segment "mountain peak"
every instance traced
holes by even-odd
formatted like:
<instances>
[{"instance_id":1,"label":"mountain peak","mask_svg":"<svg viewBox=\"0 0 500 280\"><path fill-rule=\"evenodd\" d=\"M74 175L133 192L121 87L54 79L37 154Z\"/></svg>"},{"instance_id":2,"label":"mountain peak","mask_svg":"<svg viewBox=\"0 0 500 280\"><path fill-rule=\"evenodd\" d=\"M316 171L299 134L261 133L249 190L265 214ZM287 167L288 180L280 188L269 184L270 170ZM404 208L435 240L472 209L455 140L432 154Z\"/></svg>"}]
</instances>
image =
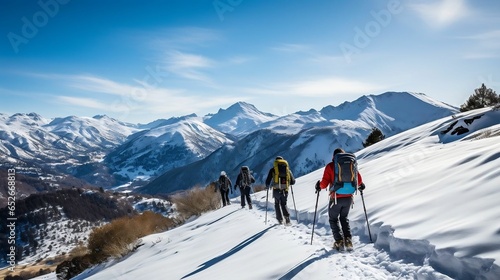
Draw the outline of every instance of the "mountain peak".
<instances>
[{"instance_id":1,"label":"mountain peak","mask_svg":"<svg viewBox=\"0 0 500 280\"><path fill-rule=\"evenodd\" d=\"M205 116L204 121L208 125L225 133L229 133L235 135L240 135L247 134L253 131L259 124L276 119L277 116L259 111L254 105L241 101L232 105L226 109L221 109L215 114Z\"/></svg>"}]
</instances>

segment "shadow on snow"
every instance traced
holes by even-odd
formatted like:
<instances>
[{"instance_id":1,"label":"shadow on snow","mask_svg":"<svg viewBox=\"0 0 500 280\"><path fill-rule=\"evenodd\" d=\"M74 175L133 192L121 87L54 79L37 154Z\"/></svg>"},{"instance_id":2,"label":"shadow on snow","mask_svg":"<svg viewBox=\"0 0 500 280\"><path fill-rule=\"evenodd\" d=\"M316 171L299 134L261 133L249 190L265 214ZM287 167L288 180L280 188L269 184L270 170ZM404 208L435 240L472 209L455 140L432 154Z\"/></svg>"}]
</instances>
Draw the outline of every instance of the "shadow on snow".
<instances>
[{"instance_id":1,"label":"shadow on snow","mask_svg":"<svg viewBox=\"0 0 500 280\"><path fill-rule=\"evenodd\" d=\"M186 278L194 275L201 272L222 261L227 258L236 253L261 237L269 230L272 228L277 226L278 225L273 225L259 232L248 238L225 253L214 258L200 265L199 268L192 272L182 277L181 279L185 279Z\"/></svg>"}]
</instances>

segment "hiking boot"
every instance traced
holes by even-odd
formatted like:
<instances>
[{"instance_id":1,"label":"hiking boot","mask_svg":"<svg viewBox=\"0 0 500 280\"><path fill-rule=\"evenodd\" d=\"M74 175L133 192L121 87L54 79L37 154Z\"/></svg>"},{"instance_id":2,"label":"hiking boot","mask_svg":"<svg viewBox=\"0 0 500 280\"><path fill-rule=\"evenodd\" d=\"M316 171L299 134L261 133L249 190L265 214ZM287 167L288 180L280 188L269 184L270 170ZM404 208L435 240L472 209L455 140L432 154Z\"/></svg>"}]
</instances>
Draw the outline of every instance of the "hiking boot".
<instances>
[{"instance_id":1,"label":"hiking boot","mask_svg":"<svg viewBox=\"0 0 500 280\"><path fill-rule=\"evenodd\" d=\"M251 203L250 205L249 203L249 209L252 209L253 208Z\"/></svg>"},{"instance_id":2,"label":"hiking boot","mask_svg":"<svg viewBox=\"0 0 500 280\"><path fill-rule=\"evenodd\" d=\"M351 237L347 237L345 240L345 247L347 251L351 251L353 250L353 246L352 242Z\"/></svg>"},{"instance_id":3,"label":"hiking boot","mask_svg":"<svg viewBox=\"0 0 500 280\"><path fill-rule=\"evenodd\" d=\"M333 247L335 249L338 251L343 251L345 250L344 245L344 241L341 239L342 240L338 240L334 242Z\"/></svg>"},{"instance_id":4,"label":"hiking boot","mask_svg":"<svg viewBox=\"0 0 500 280\"><path fill-rule=\"evenodd\" d=\"M278 224L282 224L282 220L278 220Z\"/></svg>"},{"instance_id":5,"label":"hiking boot","mask_svg":"<svg viewBox=\"0 0 500 280\"><path fill-rule=\"evenodd\" d=\"M285 217L286 224L290 224L290 218L289 217Z\"/></svg>"}]
</instances>

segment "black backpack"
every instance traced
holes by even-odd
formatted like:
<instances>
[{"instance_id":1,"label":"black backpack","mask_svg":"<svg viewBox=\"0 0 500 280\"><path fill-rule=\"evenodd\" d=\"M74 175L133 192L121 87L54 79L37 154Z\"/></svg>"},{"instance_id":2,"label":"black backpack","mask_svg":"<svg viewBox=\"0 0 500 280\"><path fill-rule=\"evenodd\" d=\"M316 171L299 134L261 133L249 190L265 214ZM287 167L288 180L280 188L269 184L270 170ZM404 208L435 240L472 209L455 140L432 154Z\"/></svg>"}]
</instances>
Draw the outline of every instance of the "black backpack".
<instances>
[{"instance_id":1,"label":"black backpack","mask_svg":"<svg viewBox=\"0 0 500 280\"><path fill-rule=\"evenodd\" d=\"M334 156L333 164L334 162L334 181L332 186L334 191L338 194L352 194L356 192L358 184L358 175L357 160L355 155L350 153L339 153Z\"/></svg>"},{"instance_id":2,"label":"black backpack","mask_svg":"<svg viewBox=\"0 0 500 280\"><path fill-rule=\"evenodd\" d=\"M251 179L250 171L248 167L249 166L242 166L241 169L240 174L241 172L241 181L240 183L241 187L247 187L251 185L253 183Z\"/></svg>"},{"instance_id":3,"label":"black backpack","mask_svg":"<svg viewBox=\"0 0 500 280\"><path fill-rule=\"evenodd\" d=\"M225 191L229 190L228 189L227 177L222 175L219 178L218 182L219 184L219 188Z\"/></svg>"}]
</instances>

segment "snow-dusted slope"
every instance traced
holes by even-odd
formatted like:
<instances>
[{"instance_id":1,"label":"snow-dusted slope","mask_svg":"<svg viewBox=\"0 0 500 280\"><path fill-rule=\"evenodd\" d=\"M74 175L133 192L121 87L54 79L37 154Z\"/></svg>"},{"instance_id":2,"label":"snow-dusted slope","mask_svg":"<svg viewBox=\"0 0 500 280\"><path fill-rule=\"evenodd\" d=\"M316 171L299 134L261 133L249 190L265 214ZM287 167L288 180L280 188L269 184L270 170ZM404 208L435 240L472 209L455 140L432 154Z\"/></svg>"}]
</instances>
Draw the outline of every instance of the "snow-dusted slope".
<instances>
[{"instance_id":1,"label":"snow-dusted slope","mask_svg":"<svg viewBox=\"0 0 500 280\"><path fill-rule=\"evenodd\" d=\"M276 226L272 197L266 205L266 191L253 194L254 210L240 209L239 199L232 199L232 205L206 214L173 230L145 237L143 246L130 256L89 270L76 279L269 279L500 279L500 238L498 225L500 172L497 167L500 156L500 111L483 109L444 118L407 131L378 143L358 153L360 169L367 187L364 193L364 200L374 243L370 243L361 195L355 196L350 218L354 239L355 252L348 254L331 253L332 238L327 215L327 193L323 190L319 195L316 225L312 243L311 236L317 197L314 192L314 183L322 177L323 168L298 178L293 190L294 196L289 195L288 206L293 219L291 227ZM468 128L470 132L458 135L448 128L456 121L454 127L461 126Z\"/></svg>"},{"instance_id":2,"label":"snow-dusted slope","mask_svg":"<svg viewBox=\"0 0 500 280\"><path fill-rule=\"evenodd\" d=\"M260 124L276 119L277 116L259 111L255 106L244 102L238 102L226 109L220 109L216 114L204 116L204 122L214 128L222 132L238 136L242 136L255 131Z\"/></svg>"},{"instance_id":3,"label":"snow-dusted slope","mask_svg":"<svg viewBox=\"0 0 500 280\"><path fill-rule=\"evenodd\" d=\"M366 192L366 199L370 201L372 222L381 226L389 225L396 229L392 235L400 238L425 239L436 245L437 254L445 258L455 254L456 256L490 258L495 260L496 264L500 264L500 230L498 222L500 191L500 170L498 169L500 156L500 110L480 109L439 120L411 130L381 142L360 152L362 172L367 183L373 187L373 191ZM455 129L449 129L455 122L454 128L461 126L470 130L458 136Z\"/></svg>"},{"instance_id":4,"label":"snow-dusted slope","mask_svg":"<svg viewBox=\"0 0 500 280\"><path fill-rule=\"evenodd\" d=\"M152 176L177 167L183 166L203 158L221 146L233 142L226 135L203 123L201 118L192 115L184 117L171 119L159 124L154 128L142 131L130 136L129 140L109 154L105 160L112 168L115 172L123 177L127 180L132 180L137 176Z\"/></svg>"}]
</instances>

